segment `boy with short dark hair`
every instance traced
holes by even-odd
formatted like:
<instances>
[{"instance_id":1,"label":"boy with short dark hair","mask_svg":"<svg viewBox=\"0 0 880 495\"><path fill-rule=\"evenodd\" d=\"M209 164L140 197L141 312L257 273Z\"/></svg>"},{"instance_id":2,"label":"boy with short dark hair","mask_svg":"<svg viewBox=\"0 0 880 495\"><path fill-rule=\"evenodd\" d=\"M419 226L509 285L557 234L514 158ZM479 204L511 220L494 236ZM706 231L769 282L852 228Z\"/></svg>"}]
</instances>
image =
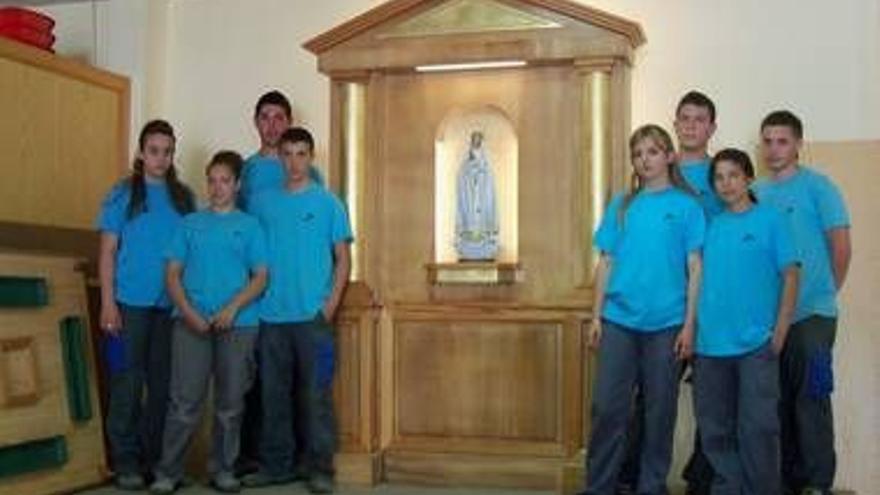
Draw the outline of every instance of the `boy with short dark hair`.
<instances>
[{"instance_id":1,"label":"boy with short dark hair","mask_svg":"<svg viewBox=\"0 0 880 495\"><path fill-rule=\"evenodd\" d=\"M723 210L722 203L711 186L711 180L708 176L711 157L708 152L708 144L716 129L716 109L712 100L704 94L698 91L690 91L681 98L676 108L674 125L679 147L679 154L678 158L680 169L687 182L697 193L709 219Z\"/></svg>"},{"instance_id":2,"label":"boy with short dark hair","mask_svg":"<svg viewBox=\"0 0 880 495\"><path fill-rule=\"evenodd\" d=\"M351 230L343 204L334 194L315 183L309 173L314 154L314 142L310 133L302 128L290 128L279 138L279 155L285 167L286 180L284 189L267 190L253 199L252 212L261 222L267 234L269 286L262 301L259 346L263 424L273 426L264 429L260 444L261 466L259 471L244 479L245 485L254 486L283 483L294 480L294 441L292 423L294 416L304 419L309 489L314 493L330 493L333 488L333 456L336 446L335 423L331 389L334 366L335 332L331 325L341 301L349 277ZM289 395L291 389L303 399L290 402Z\"/></svg>"},{"instance_id":3,"label":"boy with short dark hair","mask_svg":"<svg viewBox=\"0 0 880 495\"><path fill-rule=\"evenodd\" d=\"M770 176L756 185L755 190L759 200L779 209L787 220L794 237L794 243L802 263L800 288L791 327L780 358L782 457L783 484L790 493L817 495L830 494L836 470L832 408L830 395L833 389L832 350L836 334L838 309L835 295L845 281L851 256L850 219L844 200L835 184L826 176L800 163L799 157L803 136L803 126L799 118L786 109L769 113L761 123L761 148Z\"/></svg>"}]
</instances>

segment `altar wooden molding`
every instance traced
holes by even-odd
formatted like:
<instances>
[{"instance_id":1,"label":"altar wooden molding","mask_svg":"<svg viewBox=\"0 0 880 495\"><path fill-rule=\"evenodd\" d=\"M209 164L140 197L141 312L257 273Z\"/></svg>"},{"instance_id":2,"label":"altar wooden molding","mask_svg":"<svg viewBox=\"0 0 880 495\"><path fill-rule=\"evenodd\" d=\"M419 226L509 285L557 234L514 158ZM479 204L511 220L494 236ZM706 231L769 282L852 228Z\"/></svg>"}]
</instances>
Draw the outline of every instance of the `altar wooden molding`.
<instances>
[{"instance_id":1,"label":"altar wooden molding","mask_svg":"<svg viewBox=\"0 0 880 495\"><path fill-rule=\"evenodd\" d=\"M380 5L306 42L303 46L312 53L321 54L352 38L392 19L411 15L412 10L445 2L418 0L393 0ZM567 16L574 20L601 28L625 36L633 48L643 44L646 40L640 25L618 16L578 3L566 0L520 0L510 3L541 8Z\"/></svg>"},{"instance_id":2,"label":"altar wooden molding","mask_svg":"<svg viewBox=\"0 0 880 495\"><path fill-rule=\"evenodd\" d=\"M489 285L512 284L523 280L524 275L518 263L470 262L465 263L430 263L426 265L429 282L433 284L460 285Z\"/></svg>"},{"instance_id":3,"label":"altar wooden molding","mask_svg":"<svg viewBox=\"0 0 880 495\"><path fill-rule=\"evenodd\" d=\"M381 480L533 488L573 492L582 480L592 361L583 344L590 313L592 269L592 233L613 191L622 188L628 176L627 142L629 130L630 73L634 50L646 40L639 24L570 0L392 0L307 41L303 46L317 56L317 68L331 79L331 125L328 182L346 201L355 236L353 260L356 296L346 298L339 327L341 364L335 388L342 443L337 465L340 480L372 484ZM438 194L437 162L451 153L435 154L438 132L451 115L485 107L503 116L516 141L515 149L515 180L503 181L515 194L516 249L508 249L509 258L482 262L451 261L438 255ZM425 65L516 61L519 67L422 73Z\"/></svg>"}]
</instances>

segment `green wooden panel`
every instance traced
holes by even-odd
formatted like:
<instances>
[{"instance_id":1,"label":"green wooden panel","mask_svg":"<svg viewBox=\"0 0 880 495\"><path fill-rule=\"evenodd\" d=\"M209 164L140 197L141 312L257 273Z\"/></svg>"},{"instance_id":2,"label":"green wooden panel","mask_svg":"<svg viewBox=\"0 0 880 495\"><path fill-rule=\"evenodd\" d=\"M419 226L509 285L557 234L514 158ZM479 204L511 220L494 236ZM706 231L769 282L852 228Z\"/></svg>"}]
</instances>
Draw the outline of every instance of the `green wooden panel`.
<instances>
[{"instance_id":1,"label":"green wooden panel","mask_svg":"<svg viewBox=\"0 0 880 495\"><path fill-rule=\"evenodd\" d=\"M78 422L90 420L93 414L90 396L90 388L86 348L85 327L83 320L79 317L67 317L62 320L60 326L60 335L64 366L68 401L71 419Z\"/></svg>"},{"instance_id":2,"label":"green wooden panel","mask_svg":"<svg viewBox=\"0 0 880 495\"><path fill-rule=\"evenodd\" d=\"M48 305L48 287L45 278L29 277L0 276L0 307L39 307Z\"/></svg>"},{"instance_id":3,"label":"green wooden panel","mask_svg":"<svg viewBox=\"0 0 880 495\"><path fill-rule=\"evenodd\" d=\"M61 467L68 461L68 453L65 439L61 436L0 448L0 479L12 476L47 469Z\"/></svg>"}]
</instances>

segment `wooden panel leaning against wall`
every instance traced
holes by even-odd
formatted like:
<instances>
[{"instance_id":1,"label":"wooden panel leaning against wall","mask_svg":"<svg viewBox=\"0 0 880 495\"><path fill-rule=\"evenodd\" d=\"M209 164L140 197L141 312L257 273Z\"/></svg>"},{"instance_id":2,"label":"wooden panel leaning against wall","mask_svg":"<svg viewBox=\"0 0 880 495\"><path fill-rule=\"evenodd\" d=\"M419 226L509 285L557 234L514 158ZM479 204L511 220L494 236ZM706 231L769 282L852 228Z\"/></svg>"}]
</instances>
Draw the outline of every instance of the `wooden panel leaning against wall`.
<instances>
[{"instance_id":1,"label":"wooden panel leaning against wall","mask_svg":"<svg viewBox=\"0 0 880 495\"><path fill-rule=\"evenodd\" d=\"M103 481L107 475L97 384L97 368L91 341L84 281L75 258L0 252L0 493L37 495L64 492Z\"/></svg>"}]
</instances>

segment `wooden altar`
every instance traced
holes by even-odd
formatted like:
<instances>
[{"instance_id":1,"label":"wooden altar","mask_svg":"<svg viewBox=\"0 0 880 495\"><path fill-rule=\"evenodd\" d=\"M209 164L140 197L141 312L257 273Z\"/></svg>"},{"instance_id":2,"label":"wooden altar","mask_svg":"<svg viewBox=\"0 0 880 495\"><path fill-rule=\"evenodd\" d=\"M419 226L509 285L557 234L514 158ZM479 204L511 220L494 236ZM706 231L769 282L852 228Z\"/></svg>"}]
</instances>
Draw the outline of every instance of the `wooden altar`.
<instances>
[{"instance_id":1,"label":"wooden altar","mask_svg":"<svg viewBox=\"0 0 880 495\"><path fill-rule=\"evenodd\" d=\"M331 129L329 181L347 203L355 232L353 285L342 311L339 331L341 361L336 391L342 443L338 463L340 480L475 484L570 491L580 484L587 422L590 357L584 350L584 322L588 319L593 260L590 237L611 191L622 186L628 173L629 73L634 49L645 41L639 25L568 0L392 0L309 41L303 46L318 56L318 69L331 78ZM486 127L486 141L498 178L502 248L497 260L481 263L458 262L449 247L449 177L461 152L460 140L474 127Z\"/></svg>"}]
</instances>

